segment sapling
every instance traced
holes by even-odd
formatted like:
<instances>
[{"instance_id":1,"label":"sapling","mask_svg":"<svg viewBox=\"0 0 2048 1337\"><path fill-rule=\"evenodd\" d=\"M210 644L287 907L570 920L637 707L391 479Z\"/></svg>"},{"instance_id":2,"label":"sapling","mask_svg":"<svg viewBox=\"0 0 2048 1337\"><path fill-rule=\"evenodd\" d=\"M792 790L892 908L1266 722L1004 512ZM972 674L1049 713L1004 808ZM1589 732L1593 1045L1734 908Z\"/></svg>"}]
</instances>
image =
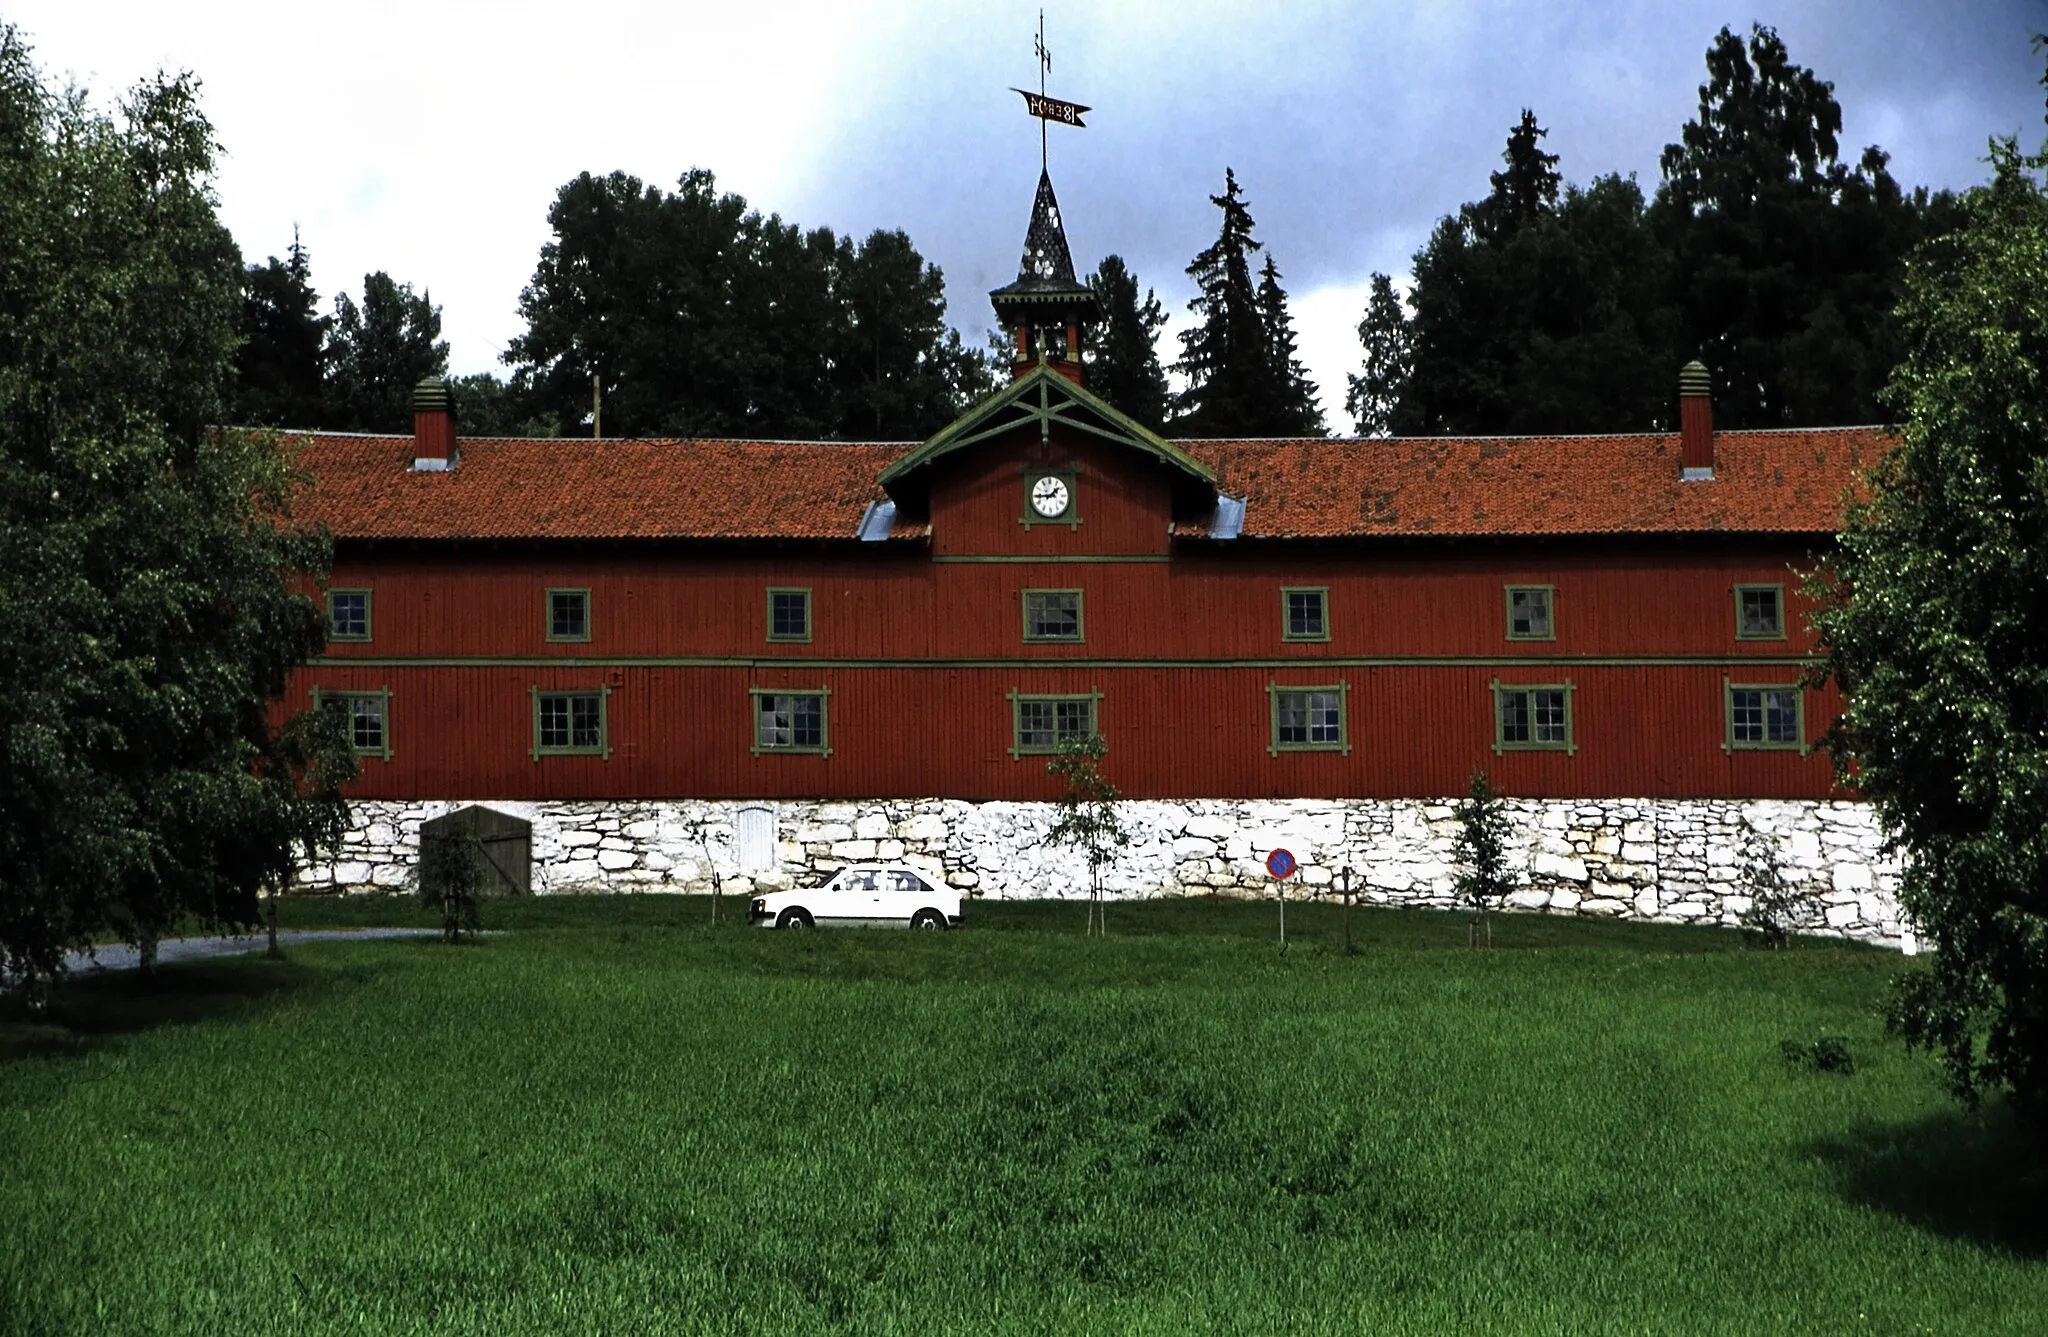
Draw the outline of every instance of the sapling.
<instances>
[{"instance_id":1,"label":"sapling","mask_svg":"<svg viewBox=\"0 0 2048 1337\"><path fill-rule=\"evenodd\" d=\"M1118 789L1100 774L1099 763L1107 747L1100 734L1061 739L1056 755L1048 762L1048 771L1062 780L1067 789L1058 801L1059 813L1048 834L1049 843L1075 846L1086 855L1090 876L1089 936L1106 933L1102 907L1102 871L1116 850L1130 841L1117 810Z\"/></svg>"},{"instance_id":2,"label":"sapling","mask_svg":"<svg viewBox=\"0 0 2048 1337\"><path fill-rule=\"evenodd\" d=\"M1454 847L1454 856L1463 867L1455 882L1458 898L1473 907L1477 918L1468 925L1468 946L1476 945L1477 931L1482 925L1487 946L1492 946L1490 913L1499 908L1515 884L1507 853L1510 825L1503 800L1493 791L1483 771L1474 770L1467 797L1455 808L1461 828Z\"/></svg>"}]
</instances>

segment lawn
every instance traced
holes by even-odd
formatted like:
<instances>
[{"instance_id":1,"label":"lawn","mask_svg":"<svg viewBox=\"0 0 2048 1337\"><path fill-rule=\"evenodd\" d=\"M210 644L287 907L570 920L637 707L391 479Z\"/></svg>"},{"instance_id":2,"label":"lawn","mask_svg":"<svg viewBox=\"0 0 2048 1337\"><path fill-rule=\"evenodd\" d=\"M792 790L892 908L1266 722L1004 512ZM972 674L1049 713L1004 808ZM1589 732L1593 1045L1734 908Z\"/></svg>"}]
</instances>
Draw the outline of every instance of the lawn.
<instances>
[{"instance_id":1,"label":"lawn","mask_svg":"<svg viewBox=\"0 0 2048 1337\"><path fill-rule=\"evenodd\" d=\"M154 990L127 976L72 982L42 1022L0 1003L0 1333L1286 1332L1379 1333L2041 1333L2048 1310L2048 1247L2039 1178L2002 1110L1959 1113L1930 1062L1885 1039L1874 1009L1898 956L1813 940L1770 954L1722 931L1514 916L1497 920L1495 950L1468 951L1459 915L1360 913L1361 953L1345 955L1332 907L1290 909L1288 952L1277 951L1273 906L1195 903L1111 906L1108 940L1083 939L1081 905L971 905L968 932L789 935L710 925L704 899L623 897L492 903L486 922L511 931L462 948L421 940L298 945L285 962L245 959L170 967ZM416 920L402 904L288 902L285 927ZM1788 1064L1779 1043L1845 1036L1853 1074Z\"/></svg>"}]
</instances>

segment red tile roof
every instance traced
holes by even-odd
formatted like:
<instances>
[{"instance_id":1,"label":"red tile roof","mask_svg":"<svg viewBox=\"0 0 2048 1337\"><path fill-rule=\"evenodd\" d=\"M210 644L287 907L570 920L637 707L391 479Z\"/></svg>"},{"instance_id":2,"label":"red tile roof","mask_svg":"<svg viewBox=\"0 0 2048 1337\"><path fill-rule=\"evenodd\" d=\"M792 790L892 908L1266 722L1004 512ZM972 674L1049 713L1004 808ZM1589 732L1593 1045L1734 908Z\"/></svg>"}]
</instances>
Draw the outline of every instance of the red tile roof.
<instances>
[{"instance_id":1,"label":"red tile roof","mask_svg":"<svg viewBox=\"0 0 2048 1337\"><path fill-rule=\"evenodd\" d=\"M1243 534L1253 538L1723 532L1829 533L1839 527L1843 498L1893 441L1878 428L1718 433L1714 481L1681 482L1676 434L1465 439L1176 441L1216 473L1223 491L1246 499ZM917 444L685 440L463 439L457 470L414 473L411 436L298 436L299 461L317 480L297 511L345 539L745 539L852 539L871 503L885 499L876 478ZM891 538L923 538L929 526L904 522L891 529ZM1204 537L1203 526L1182 524L1177 536Z\"/></svg>"},{"instance_id":2,"label":"red tile roof","mask_svg":"<svg viewBox=\"0 0 2048 1337\"><path fill-rule=\"evenodd\" d=\"M693 440L461 439L458 468L444 472L413 472L413 437L320 435L298 438L300 465L314 475L315 486L295 507L300 518L325 524L336 537L347 539L553 539L730 538L853 539L869 504L882 496L875 477L916 443L869 444ZM905 525L891 537L921 537L928 527Z\"/></svg>"},{"instance_id":3,"label":"red tile roof","mask_svg":"<svg viewBox=\"0 0 2048 1337\"><path fill-rule=\"evenodd\" d=\"M1552 535L1608 533L1759 532L1833 533L1840 527L1844 498L1895 440L1878 427L1724 432L1716 435L1714 480L1682 482L1677 434L1447 439L1190 441L1176 443L1216 471L1222 491L1245 498L1244 537L1313 537L1375 535ZM1201 526L1175 526L1178 535L1201 536Z\"/></svg>"}]
</instances>

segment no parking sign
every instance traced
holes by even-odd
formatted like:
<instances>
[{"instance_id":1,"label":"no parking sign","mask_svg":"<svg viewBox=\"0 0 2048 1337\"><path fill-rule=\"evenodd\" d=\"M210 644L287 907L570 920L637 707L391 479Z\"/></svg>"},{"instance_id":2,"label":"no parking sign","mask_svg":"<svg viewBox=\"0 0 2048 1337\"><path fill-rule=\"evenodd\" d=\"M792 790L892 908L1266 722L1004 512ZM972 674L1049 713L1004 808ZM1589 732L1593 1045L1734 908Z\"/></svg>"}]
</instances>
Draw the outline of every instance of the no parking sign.
<instances>
[{"instance_id":1,"label":"no parking sign","mask_svg":"<svg viewBox=\"0 0 2048 1337\"><path fill-rule=\"evenodd\" d=\"M1298 865L1294 855L1286 848L1276 848L1269 855L1265 864L1267 870L1275 879L1284 880L1291 876L1297 869Z\"/></svg>"}]
</instances>

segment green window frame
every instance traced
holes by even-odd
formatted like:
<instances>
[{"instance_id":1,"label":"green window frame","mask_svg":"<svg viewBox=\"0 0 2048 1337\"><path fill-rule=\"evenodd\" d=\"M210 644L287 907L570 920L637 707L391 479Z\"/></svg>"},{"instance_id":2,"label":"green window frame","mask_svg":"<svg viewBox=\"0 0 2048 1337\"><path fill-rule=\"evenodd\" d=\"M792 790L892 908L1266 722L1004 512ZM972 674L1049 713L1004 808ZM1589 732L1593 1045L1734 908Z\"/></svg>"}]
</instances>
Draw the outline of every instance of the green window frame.
<instances>
[{"instance_id":1,"label":"green window frame","mask_svg":"<svg viewBox=\"0 0 2048 1337\"><path fill-rule=\"evenodd\" d=\"M1723 676L1724 753L1740 750L1795 751L1803 756L1811 752L1805 736L1804 690L1800 683L1739 683Z\"/></svg>"},{"instance_id":2,"label":"green window frame","mask_svg":"<svg viewBox=\"0 0 2048 1337\"><path fill-rule=\"evenodd\" d=\"M1013 690L1006 695L1012 707L1013 742L1008 751L1013 758L1056 753L1065 739L1100 735L1100 704L1103 693L1093 689L1085 693L1021 693Z\"/></svg>"},{"instance_id":3,"label":"green window frame","mask_svg":"<svg viewBox=\"0 0 2048 1337\"><path fill-rule=\"evenodd\" d=\"M1508 641L1554 641L1556 637L1555 602L1555 587L1548 585L1509 585L1504 588L1506 618L1505 635Z\"/></svg>"},{"instance_id":4,"label":"green window frame","mask_svg":"<svg viewBox=\"0 0 2048 1337\"><path fill-rule=\"evenodd\" d=\"M770 687L749 689L753 734L752 755L776 754L831 755L829 736L829 687L815 688Z\"/></svg>"},{"instance_id":5,"label":"green window frame","mask_svg":"<svg viewBox=\"0 0 2048 1337\"><path fill-rule=\"evenodd\" d=\"M1330 638L1328 610L1328 587L1296 587L1281 588L1281 639L1285 642L1327 642Z\"/></svg>"},{"instance_id":6,"label":"green window frame","mask_svg":"<svg viewBox=\"0 0 2048 1337\"><path fill-rule=\"evenodd\" d=\"M367 588L334 588L325 592L329 640L345 642L370 642L373 635L373 592Z\"/></svg>"},{"instance_id":7,"label":"green window frame","mask_svg":"<svg viewBox=\"0 0 2048 1337\"><path fill-rule=\"evenodd\" d=\"M1269 756L1285 752L1337 752L1347 756L1351 749L1348 731L1348 682L1306 685L1269 682Z\"/></svg>"},{"instance_id":8,"label":"green window frame","mask_svg":"<svg viewBox=\"0 0 2048 1337\"><path fill-rule=\"evenodd\" d=\"M1551 683L1505 683L1493 678L1491 687L1494 740L1492 749L1496 755L1509 751L1550 751L1576 755L1574 696L1576 688L1570 680Z\"/></svg>"},{"instance_id":9,"label":"green window frame","mask_svg":"<svg viewBox=\"0 0 2048 1337\"><path fill-rule=\"evenodd\" d=\"M812 593L810 587L768 587L766 594L766 638L768 642L791 643L809 643L812 639Z\"/></svg>"},{"instance_id":10,"label":"green window frame","mask_svg":"<svg viewBox=\"0 0 2048 1337\"><path fill-rule=\"evenodd\" d=\"M1736 640L1788 640L1784 588L1782 584L1738 584L1733 587Z\"/></svg>"},{"instance_id":11,"label":"green window frame","mask_svg":"<svg viewBox=\"0 0 2048 1337\"><path fill-rule=\"evenodd\" d=\"M1081 521L1078 511L1077 467L1048 468L1027 466L1022 471L1021 513L1019 522L1025 529L1046 525L1063 525L1071 529L1077 529ZM1039 480L1049 477L1062 480L1066 488L1066 508L1056 516L1041 515L1032 504L1032 493Z\"/></svg>"},{"instance_id":12,"label":"green window frame","mask_svg":"<svg viewBox=\"0 0 2048 1337\"><path fill-rule=\"evenodd\" d=\"M329 701L339 701L346 713L351 749L357 757L372 757L387 761L392 757L390 706L391 690L387 688L369 690L314 688L311 694L316 711Z\"/></svg>"},{"instance_id":13,"label":"green window frame","mask_svg":"<svg viewBox=\"0 0 2048 1337\"><path fill-rule=\"evenodd\" d=\"M612 689L607 685L594 688L554 689L529 688L532 707L532 743L529 756L534 760L552 756L596 756L607 761L612 751L609 741L608 699Z\"/></svg>"},{"instance_id":14,"label":"green window frame","mask_svg":"<svg viewBox=\"0 0 2048 1337\"><path fill-rule=\"evenodd\" d=\"M591 640L592 607L591 592L588 588L548 588L544 597L544 625L547 642L565 642L586 643Z\"/></svg>"},{"instance_id":15,"label":"green window frame","mask_svg":"<svg viewBox=\"0 0 2048 1337\"><path fill-rule=\"evenodd\" d=\"M1019 592L1023 618L1022 637L1026 643L1062 642L1079 644L1085 637L1084 592L1079 589L1026 588Z\"/></svg>"}]
</instances>

